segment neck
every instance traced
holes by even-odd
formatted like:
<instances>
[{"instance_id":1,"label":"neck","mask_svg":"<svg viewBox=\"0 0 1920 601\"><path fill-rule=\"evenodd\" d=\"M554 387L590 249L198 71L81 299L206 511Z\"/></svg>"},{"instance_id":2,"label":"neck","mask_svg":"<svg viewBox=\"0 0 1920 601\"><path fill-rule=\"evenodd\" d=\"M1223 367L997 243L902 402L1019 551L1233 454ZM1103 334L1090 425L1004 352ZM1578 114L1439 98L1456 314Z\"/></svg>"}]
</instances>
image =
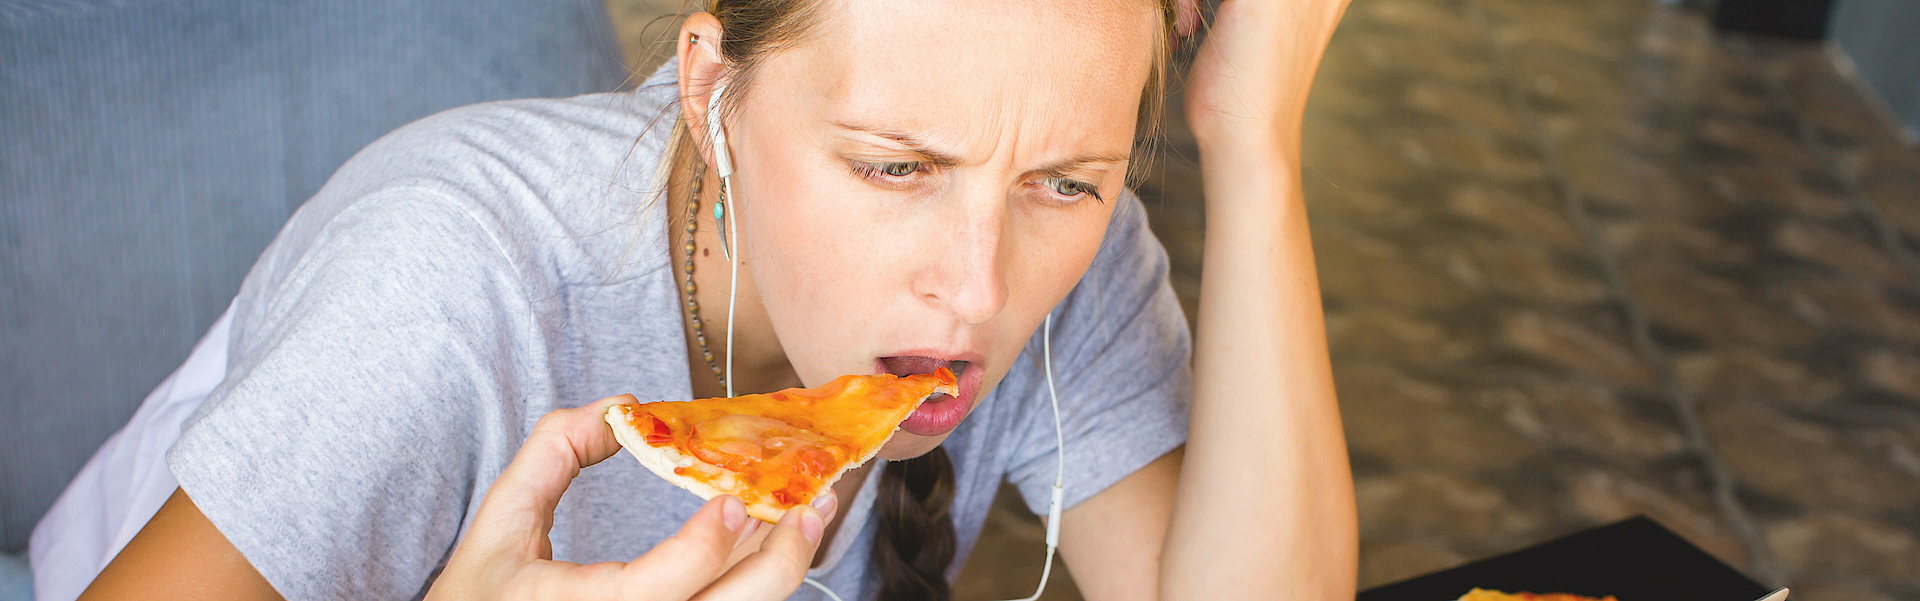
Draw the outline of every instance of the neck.
<instances>
[{"instance_id":1,"label":"neck","mask_svg":"<svg viewBox=\"0 0 1920 601\"><path fill-rule=\"evenodd\" d=\"M749 258L736 244L734 251L739 263L739 290L735 300L732 341L728 341L728 307L732 265L720 247L722 231L711 210L719 199L720 181L713 169L701 169L701 198L692 199L694 162L701 160L691 144L682 143L674 154L674 164L668 186L669 231L672 237L673 271L682 307L681 315L687 341L689 370L695 398L727 396L726 390L710 366L703 351L712 352L714 364L725 370L728 354L732 354L733 395L769 392L801 385L778 340L754 289ZM689 203L698 200L693 215L696 225L691 241L694 246L692 276L700 323L707 344L702 349L684 292L690 278L684 269L689 238L685 228ZM727 211L730 219L738 214L730 200Z\"/></svg>"}]
</instances>

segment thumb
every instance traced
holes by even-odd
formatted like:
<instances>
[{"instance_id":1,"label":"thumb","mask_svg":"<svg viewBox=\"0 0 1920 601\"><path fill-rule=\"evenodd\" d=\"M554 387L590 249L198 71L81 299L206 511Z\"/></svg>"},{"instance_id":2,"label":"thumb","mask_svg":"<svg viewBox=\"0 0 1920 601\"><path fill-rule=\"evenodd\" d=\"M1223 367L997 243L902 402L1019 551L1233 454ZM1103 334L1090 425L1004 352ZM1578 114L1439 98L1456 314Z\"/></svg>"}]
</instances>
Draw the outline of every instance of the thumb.
<instances>
[{"instance_id":1,"label":"thumb","mask_svg":"<svg viewBox=\"0 0 1920 601\"><path fill-rule=\"evenodd\" d=\"M476 513L470 538L538 541L538 559L550 559L550 551L545 543L558 502L572 481L583 468L599 462L618 452L621 448L603 417L610 405L635 401L629 394L600 400L585 407L554 411L542 417L510 463L489 487Z\"/></svg>"}]
</instances>

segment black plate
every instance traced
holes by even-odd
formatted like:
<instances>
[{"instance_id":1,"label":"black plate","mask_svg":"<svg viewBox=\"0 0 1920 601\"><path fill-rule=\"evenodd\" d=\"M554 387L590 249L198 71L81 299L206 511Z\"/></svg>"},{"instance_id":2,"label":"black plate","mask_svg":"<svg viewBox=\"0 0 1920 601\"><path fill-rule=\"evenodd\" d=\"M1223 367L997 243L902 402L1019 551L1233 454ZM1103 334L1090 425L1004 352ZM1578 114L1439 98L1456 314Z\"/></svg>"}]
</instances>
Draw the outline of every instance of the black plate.
<instances>
[{"instance_id":1,"label":"black plate","mask_svg":"<svg viewBox=\"0 0 1920 601\"><path fill-rule=\"evenodd\" d=\"M1595 597L1614 596L1620 601L1754 601L1770 591L1646 517L1636 517L1621 522L1584 531L1507 554L1360 592L1356 601L1452 601L1475 587L1513 592L1570 593Z\"/></svg>"}]
</instances>

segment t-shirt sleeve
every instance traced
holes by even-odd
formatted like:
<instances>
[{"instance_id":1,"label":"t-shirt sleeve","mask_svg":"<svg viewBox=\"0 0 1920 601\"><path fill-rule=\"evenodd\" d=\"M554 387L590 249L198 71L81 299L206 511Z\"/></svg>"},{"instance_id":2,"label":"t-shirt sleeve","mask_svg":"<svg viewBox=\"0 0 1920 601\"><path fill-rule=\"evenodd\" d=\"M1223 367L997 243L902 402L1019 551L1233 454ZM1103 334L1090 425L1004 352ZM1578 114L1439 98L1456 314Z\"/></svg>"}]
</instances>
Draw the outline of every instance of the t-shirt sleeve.
<instances>
[{"instance_id":1,"label":"t-shirt sleeve","mask_svg":"<svg viewBox=\"0 0 1920 601\"><path fill-rule=\"evenodd\" d=\"M431 191L399 190L361 199L326 223L304 253L295 255L280 285L252 300L244 333L236 332L227 376L168 454L168 465L200 510L277 590L288 599L402 599L416 597L450 551L481 481L490 481L522 434L513 352L531 332L526 289L494 236L462 207Z\"/></svg>"},{"instance_id":2,"label":"t-shirt sleeve","mask_svg":"<svg viewBox=\"0 0 1920 601\"><path fill-rule=\"evenodd\" d=\"M1185 442L1192 385L1189 327L1168 279L1168 260L1164 249L1148 228L1142 204L1130 193L1121 199L1103 244L1086 275L1055 312L1052 337L1053 371L1062 414L1066 461L1064 505L1069 508L1093 496ZM1046 514L1057 467L1057 440L1043 376L1034 371L1037 384L1022 418L1009 476L1035 514ZM1037 335L1033 357L1040 357Z\"/></svg>"}]
</instances>

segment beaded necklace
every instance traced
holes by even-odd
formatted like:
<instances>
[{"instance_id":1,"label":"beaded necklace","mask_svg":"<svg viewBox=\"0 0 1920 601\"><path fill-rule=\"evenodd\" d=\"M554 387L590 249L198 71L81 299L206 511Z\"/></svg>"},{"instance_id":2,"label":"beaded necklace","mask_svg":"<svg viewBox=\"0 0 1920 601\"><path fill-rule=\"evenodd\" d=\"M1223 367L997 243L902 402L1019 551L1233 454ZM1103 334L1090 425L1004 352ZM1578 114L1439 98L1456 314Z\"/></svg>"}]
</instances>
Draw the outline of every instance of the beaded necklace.
<instances>
[{"instance_id":1,"label":"beaded necklace","mask_svg":"<svg viewBox=\"0 0 1920 601\"><path fill-rule=\"evenodd\" d=\"M694 279L696 242L694 234L697 228L698 210L702 191L706 165L696 158L693 162L694 174L691 183L691 193L688 201L685 227L686 241L684 245L685 305L693 331L703 357L722 388L726 390L726 374L716 362L705 335L696 295L697 288Z\"/></svg>"}]
</instances>

